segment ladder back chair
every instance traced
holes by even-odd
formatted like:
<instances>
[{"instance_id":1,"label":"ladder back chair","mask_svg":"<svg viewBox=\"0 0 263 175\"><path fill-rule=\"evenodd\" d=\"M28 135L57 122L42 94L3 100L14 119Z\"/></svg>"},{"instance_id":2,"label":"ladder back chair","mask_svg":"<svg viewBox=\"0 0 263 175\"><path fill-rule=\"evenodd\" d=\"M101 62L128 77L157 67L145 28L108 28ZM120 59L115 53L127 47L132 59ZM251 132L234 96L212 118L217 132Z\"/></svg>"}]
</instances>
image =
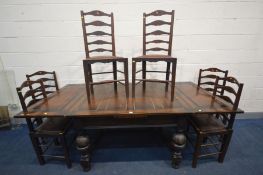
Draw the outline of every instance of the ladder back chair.
<instances>
[{"instance_id":1,"label":"ladder back chair","mask_svg":"<svg viewBox=\"0 0 263 175\"><path fill-rule=\"evenodd\" d=\"M218 155L218 162L223 163L224 159L226 153L232 136L233 131L232 129L235 118L235 113L231 113L227 114L223 113L221 114L197 114L190 118L190 123L194 130L197 136L196 139L195 146L192 163L192 167L194 168L196 167L198 158L209 156L213 156ZM233 111L238 109L238 107L243 87L243 84L238 82L234 77L217 77L214 85L213 96L213 101L215 98L222 99L228 102ZM202 153L206 148L207 153ZM223 84L218 82L223 82ZM226 107L229 108L229 106Z\"/></svg>"},{"instance_id":2,"label":"ladder back chair","mask_svg":"<svg viewBox=\"0 0 263 175\"><path fill-rule=\"evenodd\" d=\"M101 11L95 10L96 11L85 12L81 11L81 15L83 34L85 50L86 54L86 58L83 62L84 71L87 93L89 103L90 101L90 95L94 96L94 92L93 85L96 85L108 83L114 83L114 89L117 93L117 82L125 86L126 96L127 100L129 95L128 72L128 59L122 57L116 56L115 45L114 24L114 20L113 13L108 14ZM93 73L91 65L95 63L112 63L113 67L113 71L107 72L99 72ZM113 74L113 80L107 80L103 81L93 82L93 75L98 75L100 74ZM110 22L106 22L97 20L89 22L86 22L90 18L98 18L103 19L107 18ZM117 70L117 62L122 62L124 65L124 71ZM124 74L124 79L117 79L117 72ZM99 54L102 52L103 53L105 52L109 54L103 55ZM90 27L90 30L86 29Z\"/></svg>"},{"instance_id":3,"label":"ladder back chair","mask_svg":"<svg viewBox=\"0 0 263 175\"><path fill-rule=\"evenodd\" d=\"M152 82L165 83L166 85L165 90L168 91L168 84L171 83L171 102L174 98L174 91L176 71L177 58L171 56L172 52L173 29L174 23L174 10L168 12L161 10L157 10L148 14L144 13L143 16L143 55L138 57L132 58L132 94L135 98L135 85L141 82L143 83L143 90L145 90L146 82ZM146 62L158 62L160 61L167 62L166 71L150 70L146 70ZM146 72L157 73L165 73L165 80L155 79L146 79ZM136 70L136 62L142 62L142 70ZM136 74L140 72L142 72L142 78L137 80ZM166 31L160 30L160 27L166 27ZM170 67L172 63L172 72L170 72ZM168 17L169 19L162 20L161 19L165 18ZM170 74L173 75L170 81ZM153 18L158 18L157 20L153 20ZM160 52L162 54L155 54Z\"/></svg>"},{"instance_id":4,"label":"ladder back chair","mask_svg":"<svg viewBox=\"0 0 263 175\"><path fill-rule=\"evenodd\" d=\"M215 86L216 78L218 77L222 77L226 78L228 75L228 70L222 70L218 68L213 67L213 68L200 69L199 72L198 83L198 87L200 87L204 89L212 94L214 94L213 93ZM223 95L224 92L223 89L220 89L215 93ZM226 81L221 81L217 83L225 86L226 82ZM194 117L199 117L197 116L196 116Z\"/></svg>"},{"instance_id":5,"label":"ladder back chair","mask_svg":"<svg viewBox=\"0 0 263 175\"><path fill-rule=\"evenodd\" d=\"M30 74L26 74L26 77L28 81L40 81L40 79L43 83L46 95L52 94L54 92L59 90L58 84L55 71L50 72L44 71L37 71L37 72ZM39 125L40 124L43 122L41 118L38 118L36 119ZM42 99L37 99L33 94L32 98L34 98L36 100L40 100ZM31 86L28 87L31 88L33 91L33 87Z\"/></svg>"},{"instance_id":6,"label":"ladder back chair","mask_svg":"<svg viewBox=\"0 0 263 175\"><path fill-rule=\"evenodd\" d=\"M45 157L48 157L65 160L68 168L72 167L71 166L71 162L65 136L71 125L70 120L63 118L48 118L45 120L40 122L36 119L28 117L26 120L28 127L29 131L29 135L40 165L45 164ZM27 81L23 82L21 86L16 88L24 114L30 112L29 107L35 104L41 100L46 100L47 96L44 85L42 80L31 81ZM53 144L57 144L58 140L63 151L63 155L48 154L49 149Z\"/></svg>"},{"instance_id":7,"label":"ladder back chair","mask_svg":"<svg viewBox=\"0 0 263 175\"><path fill-rule=\"evenodd\" d=\"M50 72L44 71L38 71L32 74L27 74L26 76L28 81L32 80L34 81L38 80L42 80L45 90L46 94L48 95L54 92L59 90L59 88L55 71Z\"/></svg>"}]
</instances>

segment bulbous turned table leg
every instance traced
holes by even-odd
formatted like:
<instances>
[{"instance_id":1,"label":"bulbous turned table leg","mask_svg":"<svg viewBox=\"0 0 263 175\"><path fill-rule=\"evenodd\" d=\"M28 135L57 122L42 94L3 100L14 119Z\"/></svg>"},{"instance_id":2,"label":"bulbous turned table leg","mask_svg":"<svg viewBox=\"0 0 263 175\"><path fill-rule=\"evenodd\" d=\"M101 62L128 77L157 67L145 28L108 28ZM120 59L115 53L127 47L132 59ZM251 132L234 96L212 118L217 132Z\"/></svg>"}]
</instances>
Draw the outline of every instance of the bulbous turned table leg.
<instances>
[{"instance_id":1,"label":"bulbous turned table leg","mask_svg":"<svg viewBox=\"0 0 263 175\"><path fill-rule=\"evenodd\" d=\"M184 148L186 144L186 138L184 134L182 133L177 133L175 134L174 134L172 138L171 145L173 151L172 156L172 167L176 169L180 167L179 166L182 160L182 151Z\"/></svg>"},{"instance_id":2,"label":"bulbous turned table leg","mask_svg":"<svg viewBox=\"0 0 263 175\"><path fill-rule=\"evenodd\" d=\"M80 163L83 169L83 171L87 171L86 172L90 170L91 169L90 162L90 140L88 136L78 136L76 139L77 150L79 150L81 154L80 161Z\"/></svg>"}]
</instances>

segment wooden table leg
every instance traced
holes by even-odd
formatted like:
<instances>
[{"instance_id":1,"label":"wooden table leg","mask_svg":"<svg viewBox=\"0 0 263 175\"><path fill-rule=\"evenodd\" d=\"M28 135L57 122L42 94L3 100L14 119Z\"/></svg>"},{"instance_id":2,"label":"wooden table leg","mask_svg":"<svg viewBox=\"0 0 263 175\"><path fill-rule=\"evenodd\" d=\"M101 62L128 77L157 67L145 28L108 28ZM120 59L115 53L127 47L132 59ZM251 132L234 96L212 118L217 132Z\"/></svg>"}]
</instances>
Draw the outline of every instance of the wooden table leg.
<instances>
[{"instance_id":1,"label":"wooden table leg","mask_svg":"<svg viewBox=\"0 0 263 175\"><path fill-rule=\"evenodd\" d=\"M91 159L90 152L90 146L91 148L90 140L88 136L79 136L76 138L76 142L77 148L80 152L81 153L80 162L80 163L83 169L83 171L87 172L88 171L91 169L90 162L90 157Z\"/></svg>"},{"instance_id":2,"label":"wooden table leg","mask_svg":"<svg viewBox=\"0 0 263 175\"><path fill-rule=\"evenodd\" d=\"M172 167L176 169L179 168L180 164L182 160L182 150L185 148L186 144L186 137L184 133L185 128L187 123L185 120L179 120L177 126L177 131L172 137L171 146L173 151L172 156Z\"/></svg>"},{"instance_id":3,"label":"wooden table leg","mask_svg":"<svg viewBox=\"0 0 263 175\"><path fill-rule=\"evenodd\" d=\"M184 134L182 133L177 133L175 134L174 134L171 142L172 150L173 150L172 157L172 167L176 169L179 168L180 164L182 160L182 151L184 148L186 144L186 138Z\"/></svg>"}]
</instances>

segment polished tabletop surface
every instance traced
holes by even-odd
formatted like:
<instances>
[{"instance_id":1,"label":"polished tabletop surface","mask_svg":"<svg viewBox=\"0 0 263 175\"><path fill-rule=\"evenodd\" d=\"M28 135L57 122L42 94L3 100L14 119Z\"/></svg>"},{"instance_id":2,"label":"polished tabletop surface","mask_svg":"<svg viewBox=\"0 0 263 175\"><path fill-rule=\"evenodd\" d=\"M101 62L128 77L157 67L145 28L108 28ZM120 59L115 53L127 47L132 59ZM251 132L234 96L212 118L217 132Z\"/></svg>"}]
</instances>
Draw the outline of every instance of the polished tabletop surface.
<instances>
[{"instance_id":1,"label":"polished tabletop surface","mask_svg":"<svg viewBox=\"0 0 263 175\"><path fill-rule=\"evenodd\" d=\"M34 117L75 117L106 116L108 115L122 117L133 116L170 115L174 115L204 113L242 113L243 111L239 109L237 110L232 110L232 105L217 97L213 98L211 94L203 89L197 87L197 85L191 82L176 82L175 91L175 96L174 101L170 101L170 89L165 93L165 84L155 83L147 83L145 92L139 83L136 87L136 94L133 100L130 94L130 98L126 101L124 86L120 85L119 84L117 93L114 92L114 88L112 84L99 85L94 87L94 96L92 99L91 103L88 103L85 84L69 84L62 88L57 92L49 96L47 100L43 100L29 107L29 112L27 113L22 112L14 116L19 118Z\"/></svg>"}]
</instances>

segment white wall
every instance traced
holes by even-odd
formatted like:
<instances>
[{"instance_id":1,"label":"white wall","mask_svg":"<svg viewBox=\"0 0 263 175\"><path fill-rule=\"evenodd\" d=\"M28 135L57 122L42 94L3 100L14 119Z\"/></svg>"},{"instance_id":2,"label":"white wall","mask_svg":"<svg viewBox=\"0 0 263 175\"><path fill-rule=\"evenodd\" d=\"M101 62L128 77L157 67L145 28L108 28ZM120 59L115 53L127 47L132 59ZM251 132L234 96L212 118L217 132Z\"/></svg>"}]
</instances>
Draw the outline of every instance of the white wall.
<instances>
[{"instance_id":1,"label":"white wall","mask_svg":"<svg viewBox=\"0 0 263 175\"><path fill-rule=\"evenodd\" d=\"M130 58L142 54L142 13L159 9L166 10L175 10L175 22L173 46L173 55L178 57L177 81L192 81L196 82L199 68L216 67L229 70L232 75L245 84L240 107L249 112L258 112L263 111L263 39L262 34L263 26L263 0L0 0L0 53L6 69L15 70L17 85L25 79L25 73L31 73L37 70L55 70L58 74L60 86L70 83L84 82L81 60L85 57L80 19L80 10L88 11L95 10L101 10L107 12L114 12L115 20L116 47L118 55Z\"/></svg>"}]
</instances>

